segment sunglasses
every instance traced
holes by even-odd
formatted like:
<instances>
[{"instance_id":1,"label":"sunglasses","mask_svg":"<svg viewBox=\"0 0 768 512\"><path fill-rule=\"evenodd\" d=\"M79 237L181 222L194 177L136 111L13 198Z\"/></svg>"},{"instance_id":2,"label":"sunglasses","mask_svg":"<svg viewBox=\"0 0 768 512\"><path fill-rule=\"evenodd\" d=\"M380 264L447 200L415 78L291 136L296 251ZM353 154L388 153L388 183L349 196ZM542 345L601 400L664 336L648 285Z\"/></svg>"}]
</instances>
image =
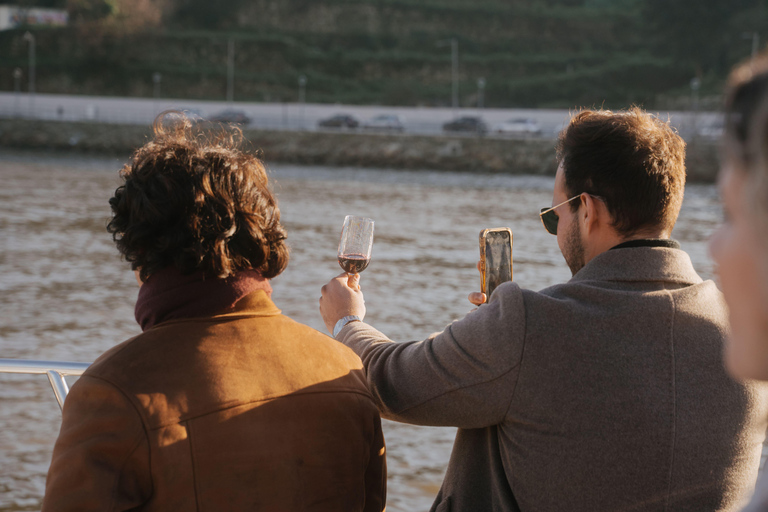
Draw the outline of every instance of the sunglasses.
<instances>
[{"instance_id":1,"label":"sunglasses","mask_svg":"<svg viewBox=\"0 0 768 512\"><path fill-rule=\"evenodd\" d=\"M539 215L544 226L548 233L555 235L557 234L557 230L559 218L555 211L555 209L575 199L579 198L582 194L579 194L555 206L547 208L542 208Z\"/></svg>"}]
</instances>

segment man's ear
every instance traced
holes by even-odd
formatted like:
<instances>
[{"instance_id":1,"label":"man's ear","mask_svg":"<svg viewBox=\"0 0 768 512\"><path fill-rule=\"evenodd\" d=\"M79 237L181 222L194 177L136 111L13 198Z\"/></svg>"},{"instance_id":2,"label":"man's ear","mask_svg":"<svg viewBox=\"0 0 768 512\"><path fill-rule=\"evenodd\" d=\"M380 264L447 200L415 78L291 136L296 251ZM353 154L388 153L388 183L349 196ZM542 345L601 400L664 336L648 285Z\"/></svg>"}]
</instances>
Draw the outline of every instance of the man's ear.
<instances>
[{"instance_id":1,"label":"man's ear","mask_svg":"<svg viewBox=\"0 0 768 512\"><path fill-rule=\"evenodd\" d=\"M603 204L598 204L599 201L587 193L582 193L580 197L582 207L580 211L579 219L582 224L586 234L589 234L599 228L600 224L606 221L603 217L607 212L600 206Z\"/></svg>"}]
</instances>

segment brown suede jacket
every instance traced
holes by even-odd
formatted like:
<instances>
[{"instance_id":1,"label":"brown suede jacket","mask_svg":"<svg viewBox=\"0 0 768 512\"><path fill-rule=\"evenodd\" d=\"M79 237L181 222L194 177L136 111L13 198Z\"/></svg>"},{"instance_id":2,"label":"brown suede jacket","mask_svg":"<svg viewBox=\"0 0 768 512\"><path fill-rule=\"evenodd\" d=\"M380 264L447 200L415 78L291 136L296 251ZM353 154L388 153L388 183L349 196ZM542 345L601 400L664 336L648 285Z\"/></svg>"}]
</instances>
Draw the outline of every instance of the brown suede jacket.
<instances>
[{"instance_id":1,"label":"brown suede jacket","mask_svg":"<svg viewBox=\"0 0 768 512\"><path fill-rule=\"evenodd\" d=\"M361 361L352 351L328 337L281 314L264 291L256 291L238 302L234 311L216 316L166 321L104 353L73 386L63 410L63 421L47 480L43 511L338 511L381 511L385 508L386 488L385 450L379 414L367 388Z\"/></svg>"}]
</instances>

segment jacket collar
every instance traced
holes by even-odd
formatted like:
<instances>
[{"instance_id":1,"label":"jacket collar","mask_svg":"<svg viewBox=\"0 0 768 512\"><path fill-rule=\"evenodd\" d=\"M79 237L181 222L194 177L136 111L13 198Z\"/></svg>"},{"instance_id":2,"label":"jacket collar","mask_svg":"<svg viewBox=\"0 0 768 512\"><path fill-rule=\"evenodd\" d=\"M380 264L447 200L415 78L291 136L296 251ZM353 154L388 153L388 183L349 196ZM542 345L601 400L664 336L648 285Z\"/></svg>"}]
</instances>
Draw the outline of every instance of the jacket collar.
<instances>
[{"instance_id":1,"label":"jacket collar","mask_svg":"<svg viewBox=\"0 0 768 512\"><path fill-rule=\"evenodd\" d=\"M263 290L257 290L242 298L230 309L208 315L186 318L176 318L164 321L154 325L153 327L164 327L178 323L189 322L212 322L225 321L248 317L263 317L276 316L282 313L280 309L273 303L269 295Z\"/></svg>"},{"instance_id":2,"label":"jacket collar","mask_svg":"<svg viewBox=\"0 0 768 512\"><path fill-rule=\"evenodd\" d=\"M688 254L680 249L664 247L633 247L631 248L615 248L602 253L595 257L573 276L570 282L598 281L660 281L684 284L695 284L704 282L694 269Z\"/></svg>"},{"instance_id":3,"label":"jacket collar","mask_svg":"<svg viewBox=\"0 0 768 512\"><path fill-rule=\"evenodd\" d=\"M220 318L238 316L273 316L281 314L281 310L275 305L270 296L265 290L257 290L244 297L237 302L232 310L215 315L215 318Z\"/></svg>"},{"instance_id":4,"label":"jacket collar","mask_svg":"<svg viewBox=\"0 0 768 512\"><path fill-rule=\"evenodd\" d=\"M135 318L143 330L172 319L183 318L206 317L222 312L230 312L244 298L258 290L263 290L268 297L272 291L269 281L256 270L243 270L225 279L214 278L206 275L202 272L183 274L174 267L170 266L153 273L140 287L135 309Z\"/></svg>"}]
</instances>

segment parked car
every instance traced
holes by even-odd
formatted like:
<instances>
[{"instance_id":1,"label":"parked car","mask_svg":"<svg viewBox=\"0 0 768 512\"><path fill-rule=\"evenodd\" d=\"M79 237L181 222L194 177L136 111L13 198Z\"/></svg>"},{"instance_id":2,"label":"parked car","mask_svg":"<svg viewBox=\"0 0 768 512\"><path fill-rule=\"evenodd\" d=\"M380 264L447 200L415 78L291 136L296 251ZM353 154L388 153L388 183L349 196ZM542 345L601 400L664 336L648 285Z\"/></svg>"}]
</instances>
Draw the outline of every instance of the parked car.
<instances>
[{"instance_id":1,"label":"parked car","mask_svg":"<svg viewBox=\"0 0 768 512\"><path fill-rule=\"evenodd\" d=\"M231 109L227 109L210 117L210 120L214 122L229 123L246 125L250 123L251 119L247 116L245 112L241 110Z\"/></svg>"},{"instance_id":2,"label":"parked car","mask_svg":"<svg viewBox=\"0 0 768 512\"><path fill-rule=\"evenodd\" d=\"M338 114L328 118L319 121L318 124L319 127L330 128L355 128L359 126L359 121L354 117L350 115L346 114Z\"/></svg>"},{"instance_id":3,"label":"parked car","mask_svg":"<svg viewBox=\"0 0 768 512\"><path fill-rule=\"evenodd\" d=\"M400 116L383 114L374 117L367 121L363 126L363 128L368 130L385 131L404 132L404 126L403 121Z\"/></svg>"},{"instance_id":4,"label":"parked car","mask_svg":"<svg viewBox=\"0 0 768 512\"><path fill-rule=\"evenodd\" d=\"M468 132L480 134L485 134L488 130L486 123L479 116L462 116L445 123L442 127L443 131L450 132Z\"/></svg>"},{"instance_id":5,"label":"parked car","mask_svg":"<svg viewBox=\"0 0 768 512\"><path fill-rule=\"evenodd\" d=\"M540 135L542 132L541 128L535 119L527 118L514 118L499 124L494 128L494 132L506 135Z\"/></svg>"},{"instance_id":6,"label":"parked car","mask_svg":"<svg viewBox=\"0 0 768 512\"><path fill-rule=\"evenodd\" d=\"M205 120L200 109L192 108L183 108L179 110L194 124L203 123Z\"/></svg>"},{"instance_id":7,"label":"parked car","mask_svg":"<svg viewBox=\"0 0 768 512\"><path fill-rule=\"evenodd\" d=\"M724 120L721 118L719 118L714 121L708 124L701 126L698 130L698 135L706 138L715 139L719 139L723 135L724 129Z\"/></svg>"}]
</instances>

